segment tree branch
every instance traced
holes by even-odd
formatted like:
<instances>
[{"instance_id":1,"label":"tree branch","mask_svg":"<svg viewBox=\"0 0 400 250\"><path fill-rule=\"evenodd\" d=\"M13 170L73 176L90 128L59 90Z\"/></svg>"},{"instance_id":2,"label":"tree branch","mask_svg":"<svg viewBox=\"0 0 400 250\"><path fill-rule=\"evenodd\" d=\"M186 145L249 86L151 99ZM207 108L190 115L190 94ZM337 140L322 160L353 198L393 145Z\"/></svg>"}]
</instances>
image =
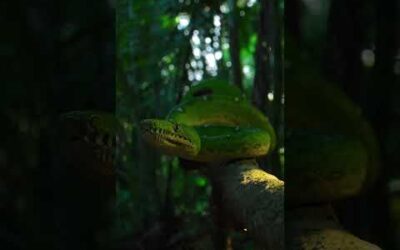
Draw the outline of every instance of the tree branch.
<instances>
[{"instance_id":1,"label":"tree branch","mask_svg":"<svg viewBox=\"0 0 400 250\"><path fill-rule=\"evenodd\" d=\"M220 208L227 214L232 216L230 219L238 223L246 231L251 235L255 242L265 249L270 250L277 250L284 249L284 182L259 168L258 163L254 160L245 160L241 161L237 161L222 167L218 166L210 168L209 175L213 185L213 189L217 189L222 198L220 203L224 207Z\"/></svg>"}]
</instances>

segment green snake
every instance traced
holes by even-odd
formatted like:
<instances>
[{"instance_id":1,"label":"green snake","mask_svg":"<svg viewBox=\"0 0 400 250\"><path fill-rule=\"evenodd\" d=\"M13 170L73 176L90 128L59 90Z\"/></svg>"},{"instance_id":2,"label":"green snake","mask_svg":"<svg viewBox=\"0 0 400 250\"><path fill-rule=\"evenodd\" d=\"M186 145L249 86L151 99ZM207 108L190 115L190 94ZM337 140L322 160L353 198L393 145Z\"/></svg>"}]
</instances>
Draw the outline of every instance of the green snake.
<instances>
[{"instance_id":1,"label":"green snake","mask_svg":"<svg viewBox=\"0 0 400 250\"><path fill-rule=\"evenodd\" d=\"M166 154L178 156L184 159L202 162L224 162L236 159L253 158L265 155L275 147L276 141L275 133L266 116L248 102L240 90L230 84L222 82L204 82L193 87L183 98L181 103L173 108L165 119L146 119L141 122L140 126L144 140Z\"/></svg>"}]
</instances>

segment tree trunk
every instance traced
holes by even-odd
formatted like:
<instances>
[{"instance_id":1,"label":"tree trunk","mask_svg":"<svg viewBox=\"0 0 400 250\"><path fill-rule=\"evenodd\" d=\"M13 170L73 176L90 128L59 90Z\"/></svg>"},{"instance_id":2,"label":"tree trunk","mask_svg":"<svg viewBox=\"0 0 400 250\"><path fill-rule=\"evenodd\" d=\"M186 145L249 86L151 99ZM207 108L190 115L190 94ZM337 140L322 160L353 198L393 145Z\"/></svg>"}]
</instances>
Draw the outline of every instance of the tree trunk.
<instances>
[{"instance_id":1,"label":"tree trunk","mask_svg":"<svg viewBox=\"0 0 400 250\"><path fill-rule=\"evenodd\" d=\"M278 0L270 1L266 0L262 0L259 21L258 39L257 43L255 59L256 70L255 74L252 97L253 103L262 111L267 115L277 134L277 149L283 147L283 134L284 130L283 123L284 116L283 101L284 96L283 73L283 26L282 17L283 13L281 7L282 1ZM283 179L282 163L279 158L279 150L274 150L268 156L268 160L262 158L261 164L267 171Z\"/></svg>"},{"instance_id":2,"label":"tree trunk","mask_svg":"<svg viewBox=\"0 0 400 250\"><path fill-rule=\"evenodd\" d=\"M229 20L229 45L232 67L232 74L233 82L239 89L243 90L242 77L242 69L240 57L240 42L239 38L240 34L239 33L238 10L236 0L229 0L228 2L230 11Z\"/></svg>"},{"instance_id":3,"label":"tree trunk","mask_svg":"<svg viewBox=\"0 0 400 250\"><path fill-rule=\"evenodd\" d=\"M244 160L234 162L225 166L213 166L208 173L213 185L215 192L219 193L221 208L226 217L233 222L235 227L249 233L258 245L264 249L271 250L279 250L284 249L284 183L274 176L260 169L255 160Z\"/></svg>"}]
</instances>

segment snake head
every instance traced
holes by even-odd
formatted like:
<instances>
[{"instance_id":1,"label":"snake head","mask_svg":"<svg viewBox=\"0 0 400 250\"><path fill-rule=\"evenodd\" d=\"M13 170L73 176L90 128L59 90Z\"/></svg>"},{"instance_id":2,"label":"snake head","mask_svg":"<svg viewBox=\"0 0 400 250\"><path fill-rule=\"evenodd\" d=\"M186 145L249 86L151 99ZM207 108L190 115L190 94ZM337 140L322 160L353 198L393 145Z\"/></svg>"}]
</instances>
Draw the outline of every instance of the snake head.
<instances>
[{"instance_id":1,"label":"snake head","mask_svg":"<svg viewBox=\"0 0 400 250\"><path fill-rule=\"evenodd\" d=\"M194 128L181 124L176 123L171 121L155 119L148 119L140 121L140 128L142 136L145 141L162 152L166 154L173 155L181 157L189 157L197 155L200 149L200 138L198 134Z\"/></svg>"}]
</instances>

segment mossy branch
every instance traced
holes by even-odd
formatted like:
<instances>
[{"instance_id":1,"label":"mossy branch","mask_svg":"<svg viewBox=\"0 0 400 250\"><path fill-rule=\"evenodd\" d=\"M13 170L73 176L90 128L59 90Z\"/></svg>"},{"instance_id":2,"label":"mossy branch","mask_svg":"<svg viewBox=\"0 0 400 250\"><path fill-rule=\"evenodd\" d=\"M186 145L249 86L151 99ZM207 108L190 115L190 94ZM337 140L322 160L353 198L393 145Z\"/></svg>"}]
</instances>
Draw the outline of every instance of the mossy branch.
<instances>
[{"instance_id":1,"label":"mossy branch","mask_svg":"<svg viewBox=\"0 0 400 250\"><path fill-rule=\"evenodd\" d=\"M234 216L232 219L238 222L244 227L243 229L249 233L258 245L265 249L273 249L275 250L284 249L284 182L259 168L258 163L254 160L241 160L222 166L210 168L209 176L213 184L213 188L218 190L222 197L221 204L223 204L223 211Z\"/></svg>"}]
</instances>

